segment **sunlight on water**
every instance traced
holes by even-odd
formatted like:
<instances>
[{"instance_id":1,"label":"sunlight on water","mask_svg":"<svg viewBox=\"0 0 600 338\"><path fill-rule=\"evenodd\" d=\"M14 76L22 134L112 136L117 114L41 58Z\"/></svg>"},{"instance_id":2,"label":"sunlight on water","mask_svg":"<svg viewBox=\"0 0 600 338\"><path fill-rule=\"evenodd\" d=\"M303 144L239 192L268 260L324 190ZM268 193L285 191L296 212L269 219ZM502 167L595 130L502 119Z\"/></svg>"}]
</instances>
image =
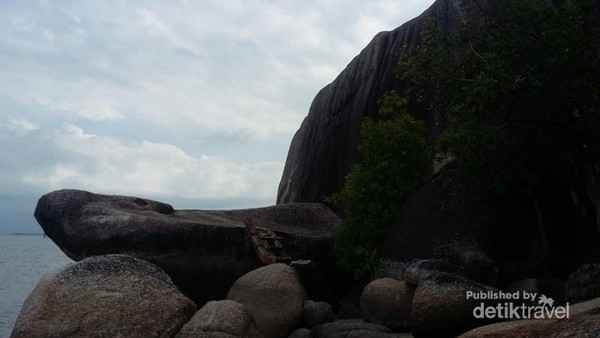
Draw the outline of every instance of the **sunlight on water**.
<instances>
[{"instance_id":1,"label":"sunlight on water","mask_svg":"<svg viewBox=\"0 0 600 338\"><path fill-rule=\"evenodd\" d=\"M37 284L41 276L46 273L72 262L50 239L32 235L0 235L0 337L9 337L23 302Z\"/></svg>"}]
</instances>

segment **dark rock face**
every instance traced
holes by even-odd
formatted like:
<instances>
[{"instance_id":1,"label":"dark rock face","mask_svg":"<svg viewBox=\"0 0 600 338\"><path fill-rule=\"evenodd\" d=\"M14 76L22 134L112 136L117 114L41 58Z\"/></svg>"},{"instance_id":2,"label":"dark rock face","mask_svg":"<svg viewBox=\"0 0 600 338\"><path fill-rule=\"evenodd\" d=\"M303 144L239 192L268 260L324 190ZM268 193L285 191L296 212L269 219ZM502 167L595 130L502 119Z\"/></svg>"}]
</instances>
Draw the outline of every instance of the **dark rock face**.
<instances>
[{"instance_id":1,"label":"dark rock face","mask_svg":"<svg viewBox=\"0 0 600 338\"><path fill-rule=\"evenodd\" d=\"M475 278L493 284L495 278L502 284L533 276L563 278L583 263L600 262L600 167L595 159L587 163L560 163L540 174L538 210L529 195L490 197L480 202L476 197L460 195L454 180L455 172L461 170L457 160L454 169L443 172L409 200L380 252L386 258L405 260L435 257L435 247L461 242L475 245L495 262L500 274L495 277L492 264L484 270L465 272L481 274ZM450 35L455 33L460 21L471 23L489 19L481 16L490 14L466 12L460 8L461 0L437 0L425 13L392 31L379 33L336 79L317 94L304 121L292 140L278 192L278 204L297 202L322 202L325 197L339 191L352 165L357 160L357 146L360 140L360 126L364 116L374 116L377 110L377 101L385 91L395 89L401 92L405 85L394 73L394 67L417 42L428 18L432 18L443 32ZM431 136L436 135L443 129L423 106L413 104L408 108L416 117L425 121ZM543 235L538 230L536 211L544 218Z\"/></svg>"},{"instance_id":2,"label":"dark rock face","mask_svg":"<svg viewBox=\"0 0 600 338\"><path fill-rule=\"evenodd\" d=\"M335 320L335 317L332 306L328 303L324 302L315 302L311 300L306 300L303 305L304 309L304 316L303 321L306 327L311 328L321 324L331 322Z\"/></svg>"},{"instance_id":3,"label":"dark rock face","mask_svg":"<svg viewBox=\"0 0 600 338\"><path fill-rule=\"evenodd\" d=\"M36 218L48 236L71 258L77 261L90 256L119 253L126 254L152 262L164 269L171 277L176 285L189 297L200 304L207 300L224 298L229 288L237 278L261 265L246 236L243 220L251 217L261 226L272 229L284 238L283 243L292 258L312 260L320 270L321 274L327 277L335 270L332 249L332 232L340 222L339 218L325 206L317 204L293 204L254 209L221 211L175 210L168 204L133 197L101 195L77 190L60 190L45 195L39 200L35 213Z\"/></svg>"},{"instance_id":4,"label":"dark rock face","mask_svg":"<svg viewBox=\"0 0 600 338\"><path fill-rule=\"evenodd\" d=\"M405 204L398 218L382 244L381 253L384 257L400 260L409 260L415 257L429 258L442 257L458 264L465 275L487 284L495 284L495 279L502 285L533 276L550 277L562 279L585 262L600 262L599 233L592 218L584 222L571 215L576 209L570 201L562 198L569 195L568 185L548 187L548 196L562 197L552 202L544 203L545 234L548 245L548 256L544 259L536 213L531 198L525 194L469 196L459 186L460 169L449 169L441 173L408 200ZM584 195L572 190L578 197L574 200L585 201ZM553 182L559 182L558 176Z\"/></svg>"},{"instance_id":5,"label":"dark rock face","mask_svg":"<svg viewBox=\"0 0 600 338\"><path fill-rule=\"evenodd\" d=\"M462 274L466 277L480 283L491 286L495 286L498 278L498 269L493 260L488 257L480 248L472 244L458 243L452 243L437 247L434 251L434 256L440 259L445 259L459 267Z\"/></svg>"},{"instance_id":6,"label":"dark rock face","mask_svg":"<svg viewBox=\"0 0 600 338\"><path fill-rule=\"evenodd\" d=\"M461 338L496 337L562 337L566 338L571 337L598 337L600 334L600 315L591 315L579 316L575 318L558 320L528 320L510 321L505 323L489 325L474 329L459 336Z\"/></svg>"},{"instance_id":7,"label":"dark rock face","mask_svg":"<svg viewBox=\"0 0 600 338\"><path fill-rule=\"evenodd\" d=\"M441 274L451 274L460 275L459 267L445 260L437 259L426 259L424 260L415 260L406 268L403 279L415 285L418 285L427 280L433 279L437 277Z\"/></svg>"},{"instance_id":8,"label":"dark rock face","mask_svg":"<svg viewBox=\"0 0 600 338\"><path fill-rule=\"evenodd\" d=\"M316 338L354 337L393 337L389 328L379 325L371 323L368 323L358 319L345 319L319 325L313 328L313 333Z\"/></svg>"},{"instance_id":9,"label":"dark rock face","mask_svg":"<svg viewBox=\"0 0 600 338\"><path fill-rule=\"evenodd\" d=\"M392 31L378 33L364 50L354 59L334 81L319 92L313 101L308 114L292 140L285 167L279 187L277 203L306 202L323 202L323 197L339 191L343 184L344 178L355 161L360 135L360 127L364 116L373 116L377 110L377 102L383 93L388 90L401 88L402 84L394 75L394 70L402 54L403 48L413 46L418 39L428 16L432 16L441 28L447 31L456 31L459 14L456 8L460 0L437 0L427 11L417 18ZM424 112L422 117L433 127L429 117Z\"/></svg>"},{"instance_id":10,"label":"dark rock face","mask_svg":"<svg viewBox=\"0 0 600 338\"><path fill-rule=\"evenodd\" d=\"M479 292L485 292L494 289L464 278L446 273L441 273L435 278L423 281L416 289L413 300L410 318L411 324L411 332L417 337L444 337L455 336L472 328L486 324L486 320L473 318L473 309L482 301L473 299L466 299L466 291Z\"/></svg>"},{"instance_id":11,"label":"dark rock face","mask_svg":"<svg viewBox=\"0 0 600 338\"><path fill-rule=\"evenodd\" d=\"M175 287L167 274L158 267L146 261L123 255L108 255L88 258L80 262L71 264L60 270L44 276L26 300L10 337L173 337L179 330L193 315L197 307Z\"/></svg>"},{"instance_id":12,"label":"dark rock face","mask_svg":"<svg viewBox=\"0 0 600 338\"><path fill-rule=\"evenodd\" d=\"M573 302L586 300L598 297L600 297L600 264L585 264L572 273L570 275L567 281L566 288L566 294L567 300Z\"/></svg>"}]
</instances>

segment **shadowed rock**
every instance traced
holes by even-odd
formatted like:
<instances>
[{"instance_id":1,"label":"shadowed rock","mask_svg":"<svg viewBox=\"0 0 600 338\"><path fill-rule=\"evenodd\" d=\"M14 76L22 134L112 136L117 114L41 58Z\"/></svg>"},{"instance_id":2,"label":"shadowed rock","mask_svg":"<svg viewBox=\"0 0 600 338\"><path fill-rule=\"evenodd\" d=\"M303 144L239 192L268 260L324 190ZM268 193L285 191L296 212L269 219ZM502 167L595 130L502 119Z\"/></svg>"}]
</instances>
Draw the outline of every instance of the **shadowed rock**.
<instances>
[{"instance_id":1,"label":"shadowed rock","mask_svg":"<svg viewBox=\"0 0 600 338\"><path fill-rule=\"evenodd\" d=\"M222 300L220 301L210 301L196 313L188 323L187 322L177 336L177 338L210 337L224 337L228 335L232 337L259 338L263 337L258 331L255 326L254 321L250 313L242 304L229 300Z\"/></svg>"},{"instance_id":2,"label":"shadowed rock","mask_svg":"<svg viewBox=\"0 0 600 338\"><path fill-rule=\"evenodd\" d=\"M451 337L478 326L488 324L491 320L474 318L473 309L483 302L480 300L466 297L467 291L476 292L499 291L462 277L446 273L440 273L432 279L423 280L415 290L410 318L411 332L417 337ZM499 301L491 300L485 305L494 305Z\"/></svg>"},{"instance_id":3,"label":"shadowed rock","mask_svg":"<svg viewBox=\"0 0 600 338\"><path fill-rule=\"evenodd\" d=\"M340 222L339 218L325 206L318 204L294 204L253 209L220 211L175 210L168 204L134 197L102 195L78 190L60 190L45 195L38 201L35 216L45 233L71 258L77 261L90 256L117 253L131 255L154 263L164 269L183 292L199 304L211 299L223 298L229 288L237 278L261 265L247 239L243 222L247 218L253 218L259 225L273 230L284 238L283 243L288 253L295 259L310 259L317 265L323 275L329 276L334 268L332 248L332 232Z\"/></svg>"},{"instance_id":4,"label":"shadowed rock","mask_svg":"<svg viewBox=\"0 0 600 338\"><path fill-rule=\"evenodd\" d=\"M600 297L592 300L580 303L570 305L570 318L554 319L531 319L515 320L478 327L459 336L461 338L498 337L586 337L600 337Z\"/></svg>"},{"instance_id":5,"label":"shadowed rock","mask_svg":"<svg viewBox=\"0 0 600 338\"><path fill-rule=\"evenodd\" d=\"M319 325L312 329L316 338L326 338L349 337L392 337L391 330L388 328L377 324L369 323L359 319L345 319Z\"/></svg>"}]
</instances>

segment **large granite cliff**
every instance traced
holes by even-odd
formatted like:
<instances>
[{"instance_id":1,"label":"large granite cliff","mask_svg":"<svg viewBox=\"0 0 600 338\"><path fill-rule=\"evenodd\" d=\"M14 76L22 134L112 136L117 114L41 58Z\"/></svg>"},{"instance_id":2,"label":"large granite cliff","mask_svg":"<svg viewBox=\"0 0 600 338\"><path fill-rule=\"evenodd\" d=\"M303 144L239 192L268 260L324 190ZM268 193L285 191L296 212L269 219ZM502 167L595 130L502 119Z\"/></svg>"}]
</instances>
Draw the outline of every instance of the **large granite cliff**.
<instances>
[{"instance_id":1,"label":"large granite cliff","mask_svg":"<svg viewBox=\"0 0 600 338\"><path fill-rule=\"evenodd\" d=\"M438 0L420 16L391 31L378 33L363 51L352 60L333 82L322 89L313 101L308 114L292 140L278 192L277 203L306 202L322 202L323 197L339 191L346 175L356 158L360 134L360 126L364 116L373 116L377 110L377 101L385 91L402 88L402 82L394 75L394 70L403 52L409 49L420 39L420 34L429 17L433 18L442 29L450 33L456 31L460 17L459 0ZM425 119L432 128L430 120L424 111L420 117Z\"/></svg>"},{"instance_id":2,"label":"large granite cliff","mask_svg":"<svg viewBox=\"0 0 600 338\"><path fill-rule=\"evenodd\" d=\"M533 275L563 277L583 263L600 262L600 165L596 159L588 162L564 161L540 174L538 207L527 195L519 194L481 198L460 192L454 180L461 167L456 162L451 170L443 171L411 198L404 206L381 247L380 253L387 258L407 259L432 256L438 248L459 242L480 247L495 261L501 271L501 278L506 282ZM317 94L304 121L292 141L278 192L277 204L300 202L322 202L325 197L339 191L350 168L356 161L362 120L366 116L375 116L377 109L377 100L388 90L403 90L404 84L394 71L397 64L420 41L420 34L431 19L445 34L454 35L462 23L470 24L497 19L489 6L502 6L497 2L480 1L482 11L466 11L459 0L438 0L421 15L392 31L379 33L350 63L335 80ZM418 118L426 122L430 135L434 135L442 129L424 107L409 105L409 110ZM540 216L544 224L540 231Z\"/></svg>"}]
</instances>

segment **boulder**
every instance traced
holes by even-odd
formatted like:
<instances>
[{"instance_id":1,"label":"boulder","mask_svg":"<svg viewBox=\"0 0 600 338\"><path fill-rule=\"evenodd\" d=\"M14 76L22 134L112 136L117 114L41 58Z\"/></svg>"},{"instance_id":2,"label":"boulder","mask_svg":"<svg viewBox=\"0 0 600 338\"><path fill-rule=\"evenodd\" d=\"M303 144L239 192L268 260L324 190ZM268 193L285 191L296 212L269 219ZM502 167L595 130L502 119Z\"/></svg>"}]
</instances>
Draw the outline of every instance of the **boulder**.
<instances>
[{"instance_id":1,"label":"boulder","mask_svg":"<svg viewBox=\"0 0 600 338\"><path fill-rule=\"evenodd\" d=\"M282 242L290 255L295 259L309 259L315 263L324 278L330 278L336 274L332 245L332 233L341 221L331 210L321 204L292 204L254 209L218 211L186 210L175 210L168 204L135 197L100 195L77 190L58 190L42 196L38 202L34 215L46 234L71 258L77 261L93 255L114 254L126 254L152 262L165 270L181 290L198 304L204 304L207 300L224 298L231 284L242 275L262 265L256 256L247 238L244 223L245 218L251 218L260 226L271 229L284 238Z\"/></svg>"},{"instance_id":2,"label":"boulder","mask_svg":"<svg viewBox=\"0 0 600 338\"><path fill-rule=\"evenodd\" d=\"M373 273L373 279L383 278L387 277L399 280L405 280L405 272L410 263L406 261L400 261L389 259L382 259L380 264Z\"/></svg>"},{"instance_id":3,"label":"boulder","mask_svg":"<svg viewBox=\"0 0 600 338\"><path fill-rule=\"evenodd\" d=\"M229 335L235 337L258 338L262 337L255 325L252 317L249 311L241 304L231 300L222 300L220 301L210 301L195 314L190 321L185 324L177 336L179 338L207 337Z\"/></svg>"},{"instance_id":4,"label":"boulder","mask_svg":"<svg viewBox=\"0 0 600 338\"><path fill-rule=\"evenodd\" d=\"M306 298L306 293L299 279L298 273L292 268L284 264L272 264L247 273L238 279L232 286L227 295L227 299L236 301L244 305L251 313L260 332L267 337L277 337L286 336L301 323L303 314L303 305Z\"/></svg>"},{"instance_id":5,"label":"boulder","mask_svg":"<svg viewBox=\"0 0 600 338\"><path fill-rule=\"evenodd\" d=\"M419 284L414 294L410 319L411 331L415 336L431 337L440 336L444 337L456 335L478 326L489 324L487 320L474 318L473 310L483 301L472 298L466 299L467 291L475 292L486 292L494 289L459 276L448 274L440 274L434 278L425 280Z\"/></svg>"},{"instance_id":6,"label":"boulder","mask_svg":"<svg viewBox=\"0 0 600 338\"><path fill-rule=\"evenodd\" d=\"M404 273L404 279L413 285L417 285L426 280L432 279L442 274L453 274L460 275L459 267L454 264L442 259L416 259L408 265Z\"/></svg>"},{"instance_id":7,"label":"boulder","mask_svg":"<svg viewBox=\"0 0 600 338\"><path fill-rule=\"evenodd\" d=\"M426 25L430 16L445 31L456 30L459 23L458 0L444 0L435 2L425 13L392 31L379 33L372 40L348 65L333 82L321 90L314 99L307 116L293 138L289 150L283 174L279 185L277 203L306 202L322 202L324 197L339 191L350 168L357 158L357 148L360 138L360 127L365 116L374 116L378 108L377 102L385 91L401 88L402 84L394 71L405 49L414 45L420 38L420 33ZM420 117L427 118L427 112L423 111ZM434 121L429 121L432 128Z\"/></svg>"},{"instance_id":8,"label":"boulder","mask_svg":"<svg viewBox=\"0 0 600 338\"><path fill-rule=\"evenodd\" d=\"M306 328L300 328L295 330L287 337L290 338L313 338L313 334L312 331Z\"/></svg>"},{"instance_id":9,"label":"boulder","mask_svg":"<svg viewBox=\"0 0 600 338\"><path fill-rule=\"evenodd\" d=\"M581 301L598 297L600 297L600 264L584 264L578 269L570 274L566 284L566 296L568 301L573 302Z\"/></svg>"},{"instance_id":10,"label":"boulder","mask_svg":"<svg viewBox=\"0 0 600 338\"><path fill-rule=\"evenodd\" d=\"M339 297L333 290L319 271L318 267L310 260L295 260L297 261L292 261L290 265L298 272L300 279L306 290L309 298L316 301L321 301L336 305L339 299ZM344 281L336 281L336 286L337 286L343 289L345 285Z\"/></svg>"},{"instance_id":11,"label":"boulder","mask_svg":"<svg viewBox=\"0 0 600 338\"><path fill-rule=\"evenodd\" d=\"M570 305L570 318L566 319L538 319L516 320L488 325L479 327L460 335L461 338L498 337L594 337L600 336L600 298Z\"/></svg>"},{"instance_id":12,"label":"boulder","mask_svg":"<svg viewBox=\"0 0 600 338\"><path fill-rule=\"evenodd\" d=\"M311 328L317 325L325 323L334 321L335 317L332 306L328 303L324 302L315 302L311 300L304 301L304 323L306 327Z\"/></svg>"},{"instance_id":13,"label":"boulder","mask_svg":"<svg viewBox=\"0 0 600 338\"><path fill-rule=\"evenodd\" d=\"M354 337L392 337L390 328L376 324L369 323L359 319L345 319L319 325L312 329L315 337L316 338L331 338Z\"/></svg>"},{"instance_id":14,"label":"boulder","mask_svg":"<svg viewBox=\"0 0 600 338\"><path fill-rule=\"evenodd\" d=\"M193 315L197 307L177 289L165 272L155 265L145 261L124 255L108 255L91 257L45 275L25 301L13 330L11 337L173 337Z\"/></svg>"},{"instance_id":15,"label":"boulder","mask_svg":"<svg viewBox=\"0 0 600 338\"><path fill-rule=\"evenodd\" d=\"M499 284L534 276L551 276L562 279L582 262L600 262L600 230L598 218L600 214L600 166L596 158L578 163L565 154L565 161L544 169L536 186L538 198L535 202L525 192L527 187L516 187L524 193L484 195L466 191L455 181L456 173L461 171L460 159L438 166L432 155L432 163L436 176L407 202L378 253L384 258L407 259L418 257L431 258L435 247L459 241L479 246L495 263L501 273ZM421 40L420 35L431 20L443 36L451 36L462 27L477 28L478 23L503 20L496 15L504 11L494 8L501 3L496 1L468 1L481 4L483 8L468 11L462 5L466 0L437 0L423 14L391 31L378 33L372 40L329 85L325 86L314 98L307 116L292 139L278 190L277 203L310 202L323 202L326 197L340 191L351 168L357 161L361 124L366 116L374 117L378 109L377 103L386 91L395 90L401 94L406 92L408 84L397 71L397 65L403 61ZM447 126L428 109L427 102L420 103L412 102L407 107L412 115L426 124L430 138L434 139ZM483 276L474 278L486 284L494 284L493 275L486 272ZM541 211L545 229L544 237L539 234L537 211Z\"/></svg>"},{"instance_id":16,"label":"boulder","mask_svg":"<svg viewBox=\"0 0 600 338\"><path fill-rule=\"evenodd\" d=\"M566 300L565 297L565 283L559 280L553 279L545 279L530 278L522 280L516 281L505 287L506 292L522 291L532 293L542 294L553 299L556 304L564 304Z\"/></svg>"},{"instance_id":17,"label":"boulder","mask_svg":"<svg viewBox=\"0 0 600 338\"><path fill-rule=\"evenodd\" d=\"M413 298L415 291L415 287L407 282L389 278L375 279L365 287L361 299L361 306L364 316L368 321L388 327L395 330L408 328Z\"/></svg>"},{"instance_id":18,"label":"boulder","mask_svg":"<svg viewBox=\"0 0 600 338\"><path fill-rule=\"evenodd\" d=\"M439 246L433 250L434 257L447 260L459 267L461 274L470 279L482 284L493 286L497 285L499 271L495 264L477 245L467 243L457 242Z\"/></svg>"}]
</instances>

